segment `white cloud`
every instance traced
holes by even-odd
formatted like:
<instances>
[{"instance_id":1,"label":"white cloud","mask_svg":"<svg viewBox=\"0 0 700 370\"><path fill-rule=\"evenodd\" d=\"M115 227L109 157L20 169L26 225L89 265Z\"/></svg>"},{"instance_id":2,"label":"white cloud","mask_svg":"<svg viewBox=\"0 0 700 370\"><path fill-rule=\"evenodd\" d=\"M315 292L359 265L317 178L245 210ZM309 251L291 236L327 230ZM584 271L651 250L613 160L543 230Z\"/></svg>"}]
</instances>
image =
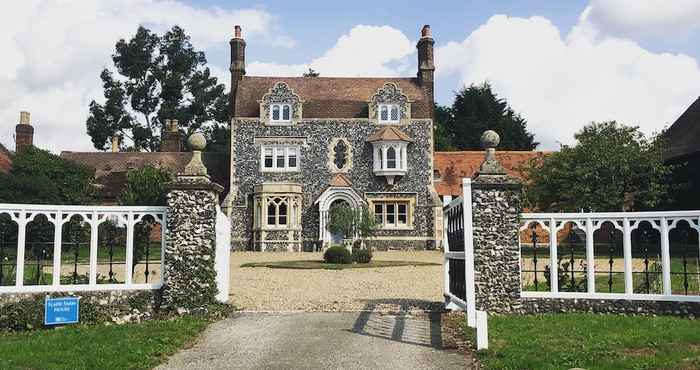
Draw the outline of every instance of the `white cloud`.
<instances>
[{"instance_id":1,"label":"white cloud","mask_svg":"<svg viewBox=\"0 0 700 370\"><path fill-rule=\"evenodd\" d=\"M700 1L695 0L592 0L581 16L581 22L589 22L610 33L623 35L638 34L652 34L674 36L685 33L700 26L698 20L700 16Z\"/></svg>"},{"instance_id":2,"label":"white cloud","mask_svg":"<svg viewBox=\"0 0 700 370\"><path fill-rule=\"evenodd\" d=\"M117 39L131 37L140 23L160 33L177 24L184 27L198 49L228 48L228 40L233 32L233 24L241 24L247 40L277 47L291 47L295 42L277 30L275 17L266 11L258 9L226 9L218 7L201 8L169 0L39 1L24 0L5 5L0 13L0 50L4 51L0 63L0 118L5 128L0 134L0 141L13 148L12 134L21 109L30 111L35 125L35 141L38 146L57 152L61 150L92 150L90 139L84 132L89 100L101 100L102 94L99 73L102 68L113 66L110 57ZM228 74L213 68L216 75L226 76L221 82L228 82Z\"/></svg>"},{"instance_id":3,"label":"white cloud","mask_svg":"<svg viewBox=\"0 0 700 370\"><path fill-rule=\"evenodd\" d=\"M558 148L557 142L569 143L573 141L573 134L590 121L615 120L628 124L639 125L647 133L660 130L664 125L669 124L700 94L700 68L695 60L685 55L664 53L656 54L644 49L631 40L611 37L601 37L584 23L574 28L565 36L548 20L542 17L518 18L499 15L493 17L473 32L463 42L449 42L436 49L436 71L439 84L457 76L463 84L490 82L497 93L504 98L528 120L528 125L546 150Z\"/></svg>"},{"instance_id":4,"label":"white cloud","mask_svg":"<svg viewBox=\"0 0 700 370\"><path fill-rule=\"evenodd\" d=\"M263 62L254 62L249 64L246 71L251 75L299 76L310 67L319 72L323 76L397 76L403 74L411 64L407 58L415 52L415 44L406 37L400 30L387 26L379 26L357 25L351 29L349 33L341 36L333 47L317 58L302 64L283 64Z\"/></svg>"}]
</instances>

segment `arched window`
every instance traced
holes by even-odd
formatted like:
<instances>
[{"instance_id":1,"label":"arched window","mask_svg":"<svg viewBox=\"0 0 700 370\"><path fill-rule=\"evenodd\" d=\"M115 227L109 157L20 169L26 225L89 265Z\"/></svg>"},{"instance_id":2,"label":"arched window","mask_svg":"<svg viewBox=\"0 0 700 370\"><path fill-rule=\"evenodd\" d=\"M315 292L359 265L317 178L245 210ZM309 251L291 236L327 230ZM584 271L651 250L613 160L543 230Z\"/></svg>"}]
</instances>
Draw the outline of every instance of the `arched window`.
<instances>
[{"instance_id":1,"label":"arched window","mask_svg":"<svg viewBox=\"0 0 700 370\"><path fill-rule=\"evenodd\" d=\"M379 166L378 166L381 170L383 167L383 150L379 149L378 152Z\"/></svg>"},{"instance_id":2,"label":"arched window","mask_svg":"<svg viewBox=\"0 0 700 370\"><path fill-rule=\"evenodd\" d=\"M395 169L397 166L397 157L395 149L393 147L389 147L387 151L387 168L390 169Z\"/></svg>"},{"instance_id":3,"label":"arched window","mask_svg":"<svg viewBox=\"0 0 700 370\"><path fill-rule=\"evenodd\" d=\"M289 123L291 120L291 105L286 103L274 103L270 105L270 123Z\"/></svg>"},{"instance_id":4,"label":"arched window","mask_svg":"<svg viewBox=\"0 0 700 370\"><path fill-rule=\"evenodd\" d=\"M287 204L285 203L280 203L278 206L278 220L277 224L280 225L286 225L287 223L287 216L288 218L287 209Z\"/></svg>"},{"instance_id":5,"label":"arched window","mask_svg":"<svg viewBox=\"0 0 700 370\"><path fill-rule=\"evenodd\" d=\"M334 150L334 163L336 167L340 170L344 169L347 164L348 160L347 161L348 149L347 144L343 140L339 140L335 146L333 150Z\"/></svg>"},{"instance_id":6,"label":"arched window","mask_svg":"<svg viewBox=\"0 0 700 370\"><path fill-rule=\"evenodd\" d=\"M267 206L267 226L278 226L287 225L289 220L288 205L288 199L284 198L276 197L269 200Z\"/></svg>"}]
</instances>

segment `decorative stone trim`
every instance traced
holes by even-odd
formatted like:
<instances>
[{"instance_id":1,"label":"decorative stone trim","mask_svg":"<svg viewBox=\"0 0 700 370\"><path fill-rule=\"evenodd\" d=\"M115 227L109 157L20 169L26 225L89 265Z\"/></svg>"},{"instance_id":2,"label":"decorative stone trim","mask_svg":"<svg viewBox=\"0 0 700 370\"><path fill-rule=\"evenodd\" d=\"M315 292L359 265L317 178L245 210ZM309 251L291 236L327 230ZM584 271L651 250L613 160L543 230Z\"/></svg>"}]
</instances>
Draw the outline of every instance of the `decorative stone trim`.
<instances>
[{"instance_id":1,"label":"decorative stone trim","mask_svg":"<svg viewBox=\"0 0 700 370\"><path fill-rule=\"evenodd\" d=\"M374 207L377 202L408 202L407 215L407 221L405 226L394 226L380 227L379 230L414 230L413 222L415 217L416 201L416 194L407 194L387 193L385 194L378 194L378 196L373 197L367 196L367 200L370 212L374 217Z\"/></svg>"},{"instance_id":2,"label":"decorative stone trim","mask_svg":"<svg viewBox=\"0 0 700 370\"><path fill-rule=\"evenodd\" d=\"M381 104L398 104L400 109L401 116L400 120L400 124L408 124L411 118L411 103L408 98L396 84L388 81L383 87L379 88L375 94L371 96L368 103L369 119L374 123L379 124L378 107ZM387 123L381 123L384 125Z\"/></svg>"},{"instance_id":3,"label":"decorative stone trim","mask_svg":"<svg viewBox=\"0 0 700 370\"><path fill-rule=\"evenodd\" d=\"M302 108L304 101L286 83L281 81L274 84L263 97L259 100L260 108L260 121L267 125L274 125L278 126L293 125L297 124L302 117ZM270 117L270 105L274 103L285 103L291 105L291 118L289 123L272 123Z\"/></svg>"},{"instance_id":4,"label":"decorative stone trim","mask_svg":"<svg viewBox=\"0 0 700 370\"><path fill-rule=\"evenodd\" d=\"M327 162L329 170L333 173L348 173L353 167L353 148L347 139L343 138L333 138L328 147L328 162ZM336 165L336 148L341 142L344 144L346 149L344 161L345 162L341 169Z\"/></svg>"}]
</instances>

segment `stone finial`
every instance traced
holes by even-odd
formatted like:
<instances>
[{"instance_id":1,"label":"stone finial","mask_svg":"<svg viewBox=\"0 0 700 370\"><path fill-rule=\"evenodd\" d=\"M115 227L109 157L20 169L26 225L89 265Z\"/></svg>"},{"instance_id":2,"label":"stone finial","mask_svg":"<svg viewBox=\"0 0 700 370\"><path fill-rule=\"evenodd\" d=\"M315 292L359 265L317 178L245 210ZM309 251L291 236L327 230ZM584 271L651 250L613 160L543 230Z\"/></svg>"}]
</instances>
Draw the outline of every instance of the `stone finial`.
<instances>
[{"instance_id":1,"label":"stone finial","mask_svg":"<svg viewBox=\"0 0 700 370\"><path fill-rule=\"evenodd\" d=\"M189 137L188 142L189 145L192 150L192 157L189 163L185 166L184 175L187 176L201 176L208 177L207 170L202 161L201 153L205 149L206 145L206 140L204 136L200 133L195 133Z\"/></svg>"},{"instance_id":2,"label":"stone finial","mask_svg":"<svg viewBox=\"0 0 700 370\"><path fill-rule=\"evenodd\" d=\"M479 176L486 175L505 175L506 171L496 158L495 153L495 149L500 142L500 137L494 130L487 130L482 135L480 139L481 144L485 151L485 158L480 167L478 173Z\"/></svg>"},{"instance_id":3,"label":"stone finial","mask_svg":"<svg viewBox=\"0 0 700 370\"><path fill-rule=\"evenodd\" d=\"M20 114L20 119L19 123L21 124L30 125L30 113L26 111L21 111Z\"/></svg>"}]
</instances>

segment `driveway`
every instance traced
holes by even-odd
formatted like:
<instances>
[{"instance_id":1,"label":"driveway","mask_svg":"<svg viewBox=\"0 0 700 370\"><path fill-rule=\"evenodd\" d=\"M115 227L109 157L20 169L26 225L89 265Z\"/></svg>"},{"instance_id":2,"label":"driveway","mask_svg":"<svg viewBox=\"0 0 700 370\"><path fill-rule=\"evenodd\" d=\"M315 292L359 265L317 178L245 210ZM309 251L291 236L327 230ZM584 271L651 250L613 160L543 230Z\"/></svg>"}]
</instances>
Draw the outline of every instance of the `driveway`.
<instances>
[{"instance_id":1,"label":"driveway","mask_svg":"<svg viewBox=\"0 0 700 370\"><path fill-rule=\"evenodd\" d=\"M373 311L358 312L312 312L279 314L243 313L231 318L214 324L207 329L193 347L177 353L158 369L466 369L471 367L471 361L462 353L442 349L442 339L439 314L384 314Z\"/></svg>"}]
</instances>

